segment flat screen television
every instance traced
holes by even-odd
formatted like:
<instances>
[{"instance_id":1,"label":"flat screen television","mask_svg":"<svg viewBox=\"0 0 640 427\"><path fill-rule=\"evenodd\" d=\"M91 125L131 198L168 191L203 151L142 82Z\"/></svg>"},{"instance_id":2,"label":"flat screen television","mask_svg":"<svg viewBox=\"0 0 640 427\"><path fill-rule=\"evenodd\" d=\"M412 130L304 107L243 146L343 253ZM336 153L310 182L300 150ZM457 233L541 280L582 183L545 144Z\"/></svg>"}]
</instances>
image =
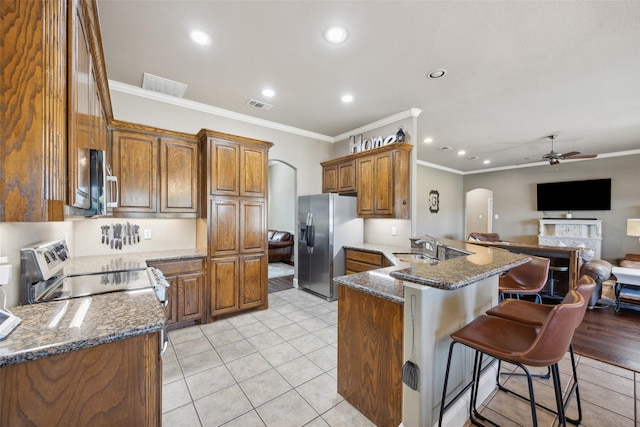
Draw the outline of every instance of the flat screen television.
<instances>
[{"instance_id":1,"label":"flat screen television","mask_svg":"<svg viewBox=\"0 0 640 427\"><path fill-rule=\"evenodd\" d=\"M611 178L605 179L560 182L542 183L537 184L537 211L588 211L611 210Z\"/></svg>"}]
</instances>

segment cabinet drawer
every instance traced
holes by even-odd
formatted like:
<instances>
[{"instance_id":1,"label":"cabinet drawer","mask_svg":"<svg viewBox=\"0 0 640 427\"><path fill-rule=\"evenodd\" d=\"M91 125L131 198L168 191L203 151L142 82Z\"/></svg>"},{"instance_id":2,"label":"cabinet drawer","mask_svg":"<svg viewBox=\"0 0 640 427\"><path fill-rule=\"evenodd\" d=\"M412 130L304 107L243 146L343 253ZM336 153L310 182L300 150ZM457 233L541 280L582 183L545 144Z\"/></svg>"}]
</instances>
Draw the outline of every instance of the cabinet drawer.
<instances>
[{"instance_id":1,"label":"cabinet drawer","mask_svg":"<svg viewBox=\"0 0 640 427\"><path fill-rule=\"evenodd\" d=\"M383 260L384 256L379 253L374 253L361 251L351 250L346 250L346 257L347 261L351 260L374 265L380 267L383 265Z\"/></svg>"},{"instance_id":2,"label":"cabinet drawer","mask_svg":"<svg viewBox=\"0 0 640 427\"><path fill-rule=\"evenodd\" d=\"M351 260L347 260L346 265L346 270L347 274L357 273L377 269L381 267L379 266L360 262Z\"/></svg>"},{"instance_id":3,"label":"cabinet drawer","mask_svg":"<svg viewBox=\"0 0 640 427\"><path fill-rule=\"evenodd\" d=\"M192 259L169 261L156 261L148 262L148 265L160 269L165 276L194 272L203 272L203 258L195 258L197 259Z\"/></svg>"}]
</instances>

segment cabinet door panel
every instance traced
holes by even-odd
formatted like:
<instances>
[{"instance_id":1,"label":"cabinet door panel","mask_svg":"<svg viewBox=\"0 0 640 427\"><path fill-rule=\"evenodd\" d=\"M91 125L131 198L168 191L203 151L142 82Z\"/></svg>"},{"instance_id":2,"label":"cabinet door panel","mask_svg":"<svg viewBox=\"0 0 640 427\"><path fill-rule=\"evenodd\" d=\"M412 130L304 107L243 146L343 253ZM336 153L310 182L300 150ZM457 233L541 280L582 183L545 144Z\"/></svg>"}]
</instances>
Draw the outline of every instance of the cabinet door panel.
<instances>
[{"instance_id":1,"label":"cabinet door panel","mask_svg":"<svg viewBox=\"0 0 640 427\"><path fill-rule=\"evenodd\" d=\"M338 192L338 170L337 166L328 166L323 168L323 172L322 193L333 193Z\"/></svg>"},{"instance_id":2,"label":"cabinet door panel","mask_svg":"<svg viewBox=\"0 0 640 427\"><path fill-rule=\"evenodd\" d=\"M240 195L251 197L264 197L266 194L266 184L267 179L266 168L267 164L266 159L266 151L263 149L248 147L241 147L241 161L240 174L241 180Z\"/></svg>"},{"instance_id":3,"label":"cabinet door panel","mask_svg":"<svg viewBox=\"0 0 640 427\"><path fill-rule=\"evenodd\" d=\"M210 174L210 178L211 194L218 195L239 195L239 189L240 153L240 149L239 145L217 140L209 141L212 145L210 152L212 157L210 163L211 167Z\"/></svg>"},{"instance_id":4,"label":"cabinet door panel","mask_svg":"<svg viewBox=\"0 0 640 427\"><path fill-rule=\"evenodd\" d=\"M375 188L374 161L372 157L368 157L366 158L358 159L357 163L358 187L357 206L358 216L374 215L374 196Z\"/></svg>"},{"instance_id":5,"label":"cabinet door panel","mask_svg":"<svg viewBox=\"0 0 640 427\"><path fill-rule=\"evenodd\" d=\"M197 213L197 184L198 168L197 145L194 143L163 138L160 142L160 211L166 213L176 212L187 213Z\"/></svg>"},{"instance_id":6,"label":"cabinet door panel","mask_svg":"<svg viewBox=\"0 0 640 427\"><path fill-rule=\"evenodd\" d=\"M338 187L337 189L339 193L347 193L356 191L356 170L355 161L350 161L339 164L337 167L338 171L337 175L338 179Z\"/></svg>"},{"instance_id":7,"label":"cabinet door panel","mask_svg":"<svg viewBox=\"0 0 640 427\"><path fill-rule=\"evenodd\" d=\"M238 309L238 278L239 272L238 257L228 257L226 258L212 259L210 271L211 289L211 311L213 316L234 311Z\"/></svg>"},{"instance_id":8,"label":"cabinet door panel","mask_svg":"<svg viewBox=\"0 0 640 427\"><path fill-rule=\"evenodd\" d=\"M374 156L375 165L374 168L375 185L374 198L374 208L376 213L382 215L393 214L393 177L392 172L393 168L392 157L393 154L391 152Z\"/></svg>"},{"instance_id":9,"label":"cabinet door panel","mask_svg":"<svg viewBox=\"0 0 640 427\"><path fill-rule=\"evenodd\" d=\"M240 274L240 308L246 308L259 306L266 302L267 294L267 267L266 263L267 259L265 255L257 255L255 256L247 256L241 257Z\"/></svg>"},{"instance_id":10,"label":"cabinet door panel","mask_svg":"<svg viewBox=\"0 0 640 427\"><path fill-rule=\"evenodd\" d=\"M182 275L179 280L178 289L178 300L180 304L178 308L178 321L198 320L202 319L204 307L204 297L203 274L201 273Z\"/></svg>"},{"instance_id":11,"label":"cabinet door panel","mask_svg":"<svg viewBox=\"0 0 640 427\"><path fill-rule=\"evenodd\" d=\"M114 135L113 152L113 163L114 175L118 176L120 191L120 197L117 211L126 212L144 212L155 213L157 209L156 204L157 162L157 141L155 137L143 134L116 131Z\"/></svg>"},{"instance_id":12,"label":"cabinet door panel","mask_svg":"<svg viewBox=\"0 0 640 427\"><path fill-rule=\"evenodd\" d=\"M234 254L240 251L239 241L240 235L240 225L239 221L240 215L240 202L236 199L213 199L211 202L211 214L210 235L211 256Z\"/></svg>"},{"instance_id":13,"label":"cabinet door panel","mask_svg":"<svg viewBox=\"0 0 640 427\"><path fill-rule=\"evenodd\" d=\"M178 318L177 314L178 300L178 280L177 276L168 276L164 275L169 284L168 293L167 295L168 299L167 305L165 308L165 316L167 319L167 325L171 325L177 322Z\"/></svg>"},{"instance_id":14,"label":"cabinet door panel","mask_svg":"<svg viewBox=\"0 0 640 427\"><path fill-rule=\"evenodd\" d=\"M241 207L241 219L240 228L241 252L245 253L250 252L264 252L266 245L266 216L265 203L261 201L243 200L240 205Z\"/></svg>"}]
</instances>

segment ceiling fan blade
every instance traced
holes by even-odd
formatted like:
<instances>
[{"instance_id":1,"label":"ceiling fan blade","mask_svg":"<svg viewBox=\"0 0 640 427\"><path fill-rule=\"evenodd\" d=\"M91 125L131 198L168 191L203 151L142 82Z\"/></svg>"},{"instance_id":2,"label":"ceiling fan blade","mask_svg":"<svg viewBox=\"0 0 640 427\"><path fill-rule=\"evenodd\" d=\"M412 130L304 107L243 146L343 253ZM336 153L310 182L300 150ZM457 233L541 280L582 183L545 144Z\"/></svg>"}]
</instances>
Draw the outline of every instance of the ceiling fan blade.
<instances>
[{"instance_id":1,"label":"ceiling fan blade","mask_svg":"<svg viewBox=\"0 0 640 427\"><path fill-rule=\"evenodd\" d=\"M588 159L597 157L597 154L581 154L577 155L572 155L569 157L567 158L574 159Z\"/></svg>"},{"instance_id":2,"label":"ceiling fan blade","mask_svg":"<svg viewBox=\"0 0 640 427\"><path fill-rule=\"evenodd\" d=\"M560 158L564 159L576 156L581 154L581 152L573 151L571 152L570 152L562 154L559 155Z\"/></svg>"}]
</instances>

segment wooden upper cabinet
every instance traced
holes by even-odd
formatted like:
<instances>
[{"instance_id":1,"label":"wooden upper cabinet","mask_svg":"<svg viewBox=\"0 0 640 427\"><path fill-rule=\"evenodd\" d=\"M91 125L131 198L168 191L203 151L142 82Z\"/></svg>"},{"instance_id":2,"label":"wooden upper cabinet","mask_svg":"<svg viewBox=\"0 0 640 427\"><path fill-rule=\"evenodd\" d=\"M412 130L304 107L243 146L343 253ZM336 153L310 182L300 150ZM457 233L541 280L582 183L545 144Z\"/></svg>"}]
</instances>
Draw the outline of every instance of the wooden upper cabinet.
<instances>
[{"instance_id":1,"label":"wooden upper cabinet","mask_svg":"<svg viewBox=\"0 0 640 427\"><path fill-rule=\"evenodd\" d=\"M263 200L242 199L240 202L240 249L242 253L263 252L266 250L267 230L267 221L266 206Z\"/></svg>"},{"instance_id":2,"label":"wooden upper cabinet","mask_svg":"<svg viewBox=\"0 0 640 427\"><path fill-rule=\"evenodd\" d=\"M113 212L140 212L155 213L157 209L157 181L158 145L156 137L141 133L122 131L114 131L112 145L112 161L113 173L119 180L119 195L118 206Z\"/></svg>"},{"instance_id":3,"label":"wooden upper cabinet","mask_svg":"<svg viewBox=\"0 0 640 427\"><path fill-rule=\"evenodd\" d=\"M160 213L186 212L197 213L198 205L198 147L196 143L165 138L161 138L160 143Z\"/></svg>"},{"instance_id":4,"label":"wooden upper cabinet","mask_svg":"<svg viewBox=\"0 0 640 427\"><path fill-rule=\"evenodd\" d=\"M236 254L240 252L240 201L232 198L213 198L210 203L210 240L210 256L223 256L231 254Z\"/></svg>"},{"instance_id":5,"label":"wooden upper cabinet","mask_svg":"<svg viewBox=\"0 0 640 427\"><path fill-rule=\"evenodd\" d=\"M340 160L339 162L331 161L320 163L323 167L323 192L326 193L353 194L357 191L356 184L356 179L357 175L356 170L356 160Z\"/></svg>"},{"instance_id":6,"label":"wooden upper cabinet","mask_svg":"<svg viewBox=\"0 0 640 427\"><path fill-rule=\"evenodd\" d=\"M334 192L347 195L357 195L358 216L364 218L409 218L410 182L410 153L413 145L406 143L394 143L379 148L346 156L320 163L323 169L323 192Z\"/></svg>"},{"instance_id":7,"label":"wooden upper cabinet","mask_svg":"<svg viewBox=\"0 0 640 427\"><path fill-rule=\"evenodd\" d=\"M267 196L268 178L268 150L273 144L271 143L203 129L199 132L198 136L202 145L203 155L202 163L203 177L206 175L207 188L203 188L205 194L220 196L256 197L263 198Z\"/></svg>"},{"instance_id":8,"label":"wooden upper cabinet","mask_svg":"<svg viewBox=\"0 0 640 427\"><path fill-rule=\"evenodd\" d=\"M217 195L227 195L238 196L240 192L239 186L240 174L240 147L238 144L229 142L222 140L211 141L210 158L211 168L208 170L210 174L210 194Z\"/></svg>"}]
</instances>

